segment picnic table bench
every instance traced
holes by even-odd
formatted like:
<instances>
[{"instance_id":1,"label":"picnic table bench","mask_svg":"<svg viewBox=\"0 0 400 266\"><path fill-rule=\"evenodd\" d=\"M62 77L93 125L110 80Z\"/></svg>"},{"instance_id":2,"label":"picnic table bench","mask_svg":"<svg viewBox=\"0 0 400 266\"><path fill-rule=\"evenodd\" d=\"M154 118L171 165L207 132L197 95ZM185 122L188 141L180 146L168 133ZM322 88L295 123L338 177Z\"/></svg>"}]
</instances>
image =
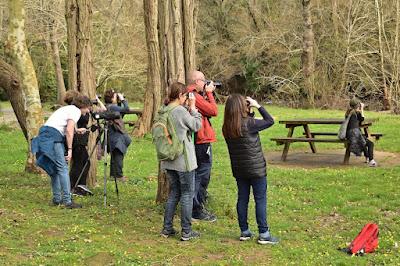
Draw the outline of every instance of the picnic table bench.
<instances>
[{"instance_id":1,"label":"picnic table bench","mask_svg":"<svg viewBox=\"0 0 400 266\"><path fill-rule=\"evenodd\" d=\"M313 124L318 125L340 125L345 119L310 119L305 119L283 120L279 121L280 124L285 124L286 128L288 128L288 133L286 137L271 138L272 141L274 141L279 145L285 145L282 154L281 160L286 161L289 149L291 143L298 142L305 142L309 143L312 153L317 153L315 145L316 142L327 143L343 143L346 148L344 159L344 164L349 164L350 153L349 146L347 140L341 140L336 137L338 132L311 132L309 125ZM369 128L375 120L370 119L366 119L360 126L360 128L363 129L365 137L374 137L377 141L384 135L380 133L369 133ZM303 133L304 137L293 137L294 129L297 127L303 127L304 131ZM315 136L335 136L336 138L331 138L327 137L321 138Z\"/></svg>"},{"instance_id":2,"label":"picnic table bench","mask_svg":"<svg viewBox=\"0 0 400 266\"><path fill-rule=\"evenodd\" d=\"M136 115L138 119L142 116L143 110L141 109L134 108L130 108L129 111L125 112L125 114L134 114ZM128 124L130 127L135 126L136 122L137 121L129 120L128 121L124 121L124 124Z\"/></svg>"}]
</instances>

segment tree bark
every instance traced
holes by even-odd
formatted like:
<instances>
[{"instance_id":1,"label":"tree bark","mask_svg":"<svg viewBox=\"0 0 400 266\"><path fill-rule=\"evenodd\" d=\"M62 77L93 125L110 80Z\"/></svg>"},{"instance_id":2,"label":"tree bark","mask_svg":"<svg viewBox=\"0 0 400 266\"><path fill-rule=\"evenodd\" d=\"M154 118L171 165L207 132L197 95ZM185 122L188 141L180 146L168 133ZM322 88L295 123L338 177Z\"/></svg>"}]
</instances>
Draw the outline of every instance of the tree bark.
<instances>
[{"instance_id":1,"label":"tree bark","mask_svg":"<svg viewBox=\"0 0 400 266\"><path fill-rule=\"evenodd\" d=\"M305 85L307 93L308 101L311 106L315 106L315 97L314 74L314 35L312 26L311 11L310 4L311 0L302 0L303 10L303 17L305 29L303 35L303 52L301 57L302 61L302 66L303 74L305 78Z\"/></svg>"},{"instance_id":2,"label":"tree bark","mask_svg":"<svg viewBox=\"0 0 400 266\"><path fill-rule=\"evenodd\" d=\"M338 18L337 5L337 0L332 0L332 21L335 37L337 38L339 34Z\"/></svg>"},{"instance_id":3,"label":"tree bark","mask_svg":"<svg viewBox=\"0 0 400 266\"><path fill-rule=\"evenodd\" d=\"M386 78L384 64L384 51L382 39L382 32L383 26L382 13L381 6L378 0L375 0L375 4L377 13L378 27L378 35L379 47L380 61L381 75L382 81L383 97L383 101L384 109L386 110L390 110L392 109L391 96L391 92L390 88L388 89L386 82Z\"/></svg>"},{"instance_id":4,"label":"tree bark","mask_svg":"<svg viewBox=\"0 0 400 266\"><path fill-rule=\"evenodd\" d=\"M134 130L134 136L142 136L150 130L154 116L157 112L161 104L163 97L166 96L168 86L175 81L185 82L185 74L196 68L195 53L195 38L197 1L193 0L143 0L144 6L144 14L146 34L146 41L148 52L147 88L145 94L143 114ZM164 202L168 195L168 181L164 172L159 169L158 182L157 202Z\"/></svg>"},{"instance_id":5,"label":"tree bark","mask_svg":"<svg viewBox=\"0 0 400 266\"><path fill-rule=\"evenodd\" d=\"M66 16L67 26L68 48L68 83L69 89L79 90L78 91L92 99L94 99L96 94L96 86L93 62L92 45L92 0L66 0ZM97 159L93 156L90 160L91 163L88 176L87 183L90 186L95 186L96 182ZM96 148L95 144L97 132L89 134L89 140L88 145L89 149Z\"/></svg>"},{"instance_id":6,"label":"tree bark","mask_svg":"<svg viewBox=\"0 0 400 266\"><path fill-rule=\"evenodd\" d=\"M21 78L22 91L24 96L24 105L26 121L26 128L28 144L28 154L25 169L25 171L32 172L41 172L35 164L35 158L31 152L31 139L38 134L39 129L43 122L43 117L38 85L36 75L32 61L26 45L25 28L25 10L23 0L9 0L9 31L7 43L8 54L9 54L12 64L17 70L18 74Z\"/></svg>"},{"instance_id":7,"label":"tree bark","mask_svg":"<svg viewBox=\"0 0 400 266\"><path fill-rule=\"evenodd\" d=\"M26 140L28 141L28 136L26 126L26 120L25 113L23 92L21 86L20 79L15 68L10 65L1 59L0 60L0 87L4 89L10 101L19 124L24 135Z\"/></svg>"},{"instance_id":8,"label":"tree bark","mask_svg":"<svg viewBox=\"0 0 400 266\"><path fill-rule=\"evenodd\" d=\"M57 27L58 29L57 21L54 20L50 25L49 33L50 35L50 43L52 52L52 56L54 67L56 79L57 89L57 102L60 104L64 104L63 99L65 95L66 91L61 63L59 52L58 42L57 35Z\"/></svg>"},{"instance_id":9,"label":"tree bark","mask_svg":"<svg viewBox=\"0 0 400 266\"><path fill-rule=\"evenodd\" d=\"M184 31L184 43L185 71L187 75L192 71L197 69L196 60L195 40L197 24L197 20L198 6L196 0L183 0L183 15L184 21L183 19Z\"/></svg>"}]
</instances>

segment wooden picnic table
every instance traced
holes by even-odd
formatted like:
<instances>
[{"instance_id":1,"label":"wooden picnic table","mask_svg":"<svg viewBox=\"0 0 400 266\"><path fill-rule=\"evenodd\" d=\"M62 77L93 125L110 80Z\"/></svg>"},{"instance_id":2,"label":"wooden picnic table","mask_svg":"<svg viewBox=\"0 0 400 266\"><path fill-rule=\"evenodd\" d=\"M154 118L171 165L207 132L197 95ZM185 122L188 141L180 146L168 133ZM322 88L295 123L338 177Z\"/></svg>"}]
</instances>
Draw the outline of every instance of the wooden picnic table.
<instances>
[{"instance_id":1,"label":"wooden picnic table","mask_svg":"<svg viewBox=\"0 0 400 266\"><path fill-rule=\"evenodd\" d=\"M282 154L281 160L284 161L286 160L289 149L291 143L296 142L308 142L313 153L317 152L315 145L315 142L336 143L345 143L346 151L344 159L344 164L348 164L350 155L349 146L346 140L341 140L337 138L338 129L337 132L311 132L309 125L341 125L345 119L344 118L340 119L330 118L325 119L315 118L308 118L306 119L298 119L282 120L278 122L281 124L285 124L285 127L288 128L288 132L287 137L273 138L270 140L276 141L278 145L285 145ZM384 135L379 133L371 134L369 132L369 128L375 120L373 119L366 119L360 126L363 130L366 137L372 136L377 140ZM304 137L293 137L293 134L296 127L303 127L304 131ZM336 136L335 138L316 138L316 136Z\"/></svg>"},{"instance_id":2,"label":"wooden picnic table","mask_svg":"<svg viewBox=\"0 0 400 266\"><path fill-rule=\"evenodd\" d=\"M127 111L123 113L128 114L134 114L136 115L138 119L142 116L143 111L144 110L135 108L131 108ZM135 125L136 123L136 121L131 121L131 120L129 121L124 121L124 123L129 125L131 127Z\"/></svg>"}]
</instances>

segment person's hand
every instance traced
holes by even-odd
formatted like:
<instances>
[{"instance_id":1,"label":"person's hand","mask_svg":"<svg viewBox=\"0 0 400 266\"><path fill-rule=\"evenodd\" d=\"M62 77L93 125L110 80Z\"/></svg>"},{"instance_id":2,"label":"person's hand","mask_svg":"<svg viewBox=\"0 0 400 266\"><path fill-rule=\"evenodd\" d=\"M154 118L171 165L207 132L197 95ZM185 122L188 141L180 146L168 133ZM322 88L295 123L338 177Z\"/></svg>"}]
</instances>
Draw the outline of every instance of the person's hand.
<instances>
[{"instance_id":1,"label":"person's hand","mask_svg":"<svg viewBox=\"0 0 400 266\"><path fill-rule=\"evenodd\" d=\"M360 108L363 109L364 109L365 105L364 103L360 102Z\"/></svg>"},{"instance_id":2,"label":"person's hand","mask_svg":"<svg viewBox=\"0 0 400 266\"><path fill-rule=\"evenodd\" d=\"M78 128L77 130L76 128L76 133L79 134L85 134L88 130L85 128Z\"/></svg>"},{"instance_id":3,"label":"person's hand","mask_svg":"<svg viewBox=\"0 0 400 266\"><path fill-rule=\"evenodd\" d=\"M194 97L192 98L188 98L188 105L190 110L197 110L195 104L196 102L196 98Z\"/></svg>"},{"instance_id":4,"label":"person's hand","mask_svg":"<svg viewBox=\"0 0 400 266\"><path fill-rule=\"evenodd\" d=\"M257 109L261 107L260 103L259 105L258 102L250 97L246 97L246 101L249 103L249 107L253 107L257 108Z\"/></svg>"},{"instance_id":5,"label":"person's hand","mask_svg":"<svg viewBox=\"0 0 400 266\"><path fill-rule=\"evenodd\" d=\"M67 154L67 156L65 156L65 159L68 163L72 158L72 149L68 149Z\"/></svg>"},{"instance_id":6,"label":"person's hand","mask_svg":"<svg viewBox=\"0 0 400 266\"><path fill-rule=\"evenodd\" d=\"M121 93L117 93L117 98L118 96L119 100L123 101L124 99L124 95Z\"/></svg>"},{"instance_id":7,"label":"person's hand","mask_svg":"<svg viewBox=\"0 0 400 266\"><path fill-rule=\"evenodd\" d=\"M208 92L212 92L216 89L215 88L213 81L209 81L211 82L209 84L205 86L205 91Z\"/></svg>"}]
</instances>

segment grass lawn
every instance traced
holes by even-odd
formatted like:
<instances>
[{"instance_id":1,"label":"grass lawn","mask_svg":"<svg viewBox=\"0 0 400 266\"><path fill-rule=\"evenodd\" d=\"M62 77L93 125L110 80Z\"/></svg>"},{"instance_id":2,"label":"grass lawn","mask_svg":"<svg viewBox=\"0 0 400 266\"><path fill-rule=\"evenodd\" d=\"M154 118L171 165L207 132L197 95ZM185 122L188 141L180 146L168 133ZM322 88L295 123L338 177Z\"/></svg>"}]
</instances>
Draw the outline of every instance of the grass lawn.
<instances>
[{"instance_id":1,"label":"grass lawn","mask_svg":"<svg viewBox=\"0 0 400 266\"><path fill-rule=\"evenodd\" d=\"M75 199L85 207L80 210L69 210L49 206L51 195L48 177L23 173L27 146L21 132L3 125L0 130L0 258L1 265L157 265L288 265L373 265L377 264L398 265L400 261L400 191L400 167L385 168L351 167L341 168L294 169L272 165L268 167L268 220L273 234L280 238L281 242L275 246L261 246L256 243L256 239L244 243L238 241L239 230L236 218L236 185L231 173L229 156L221 133L223 106L220 106L220 117L211 120L218 133L218 142L213 145L214 160L210 192L209 209L216 213L218 220L214 223L194 223L193 228L201 232L201 238L190 242L180 242L178 237L167 239L159 237L163 218L163 207L154 202L157 188L157 164L150 136L134 140L125 159L125 173L129 178L128 182L120 185L120 201L118 205L112 181L108 182L108 202L113 205L104 209L102 186L94 188L95 196ZM336 250L352 240L366 223L372 221L380 225L380 242L378 252L362 257L352 257ZM375 146L378 151L400 152L400 140L397 132L400 125L400 117L367 111L367 118L380 118L370 130L385 134ZM343 111L325 110L299 110L270 106L266 106L275 119L314 117L343 117ZM278 123L261 134L263 147L268 159L268 152L281 150L283 146L276 146L269 138L287 135L287 130ZM253 203L250 202L249 223L253 232L257 232ZM319 149L338 149L338 144L318 144ZM291 149L304 149L309 144L295 143ZM102 163L99 161L98 180L102 182ZM175 228L180 229L178 216Z\"/></svg>"}]
</instances>

